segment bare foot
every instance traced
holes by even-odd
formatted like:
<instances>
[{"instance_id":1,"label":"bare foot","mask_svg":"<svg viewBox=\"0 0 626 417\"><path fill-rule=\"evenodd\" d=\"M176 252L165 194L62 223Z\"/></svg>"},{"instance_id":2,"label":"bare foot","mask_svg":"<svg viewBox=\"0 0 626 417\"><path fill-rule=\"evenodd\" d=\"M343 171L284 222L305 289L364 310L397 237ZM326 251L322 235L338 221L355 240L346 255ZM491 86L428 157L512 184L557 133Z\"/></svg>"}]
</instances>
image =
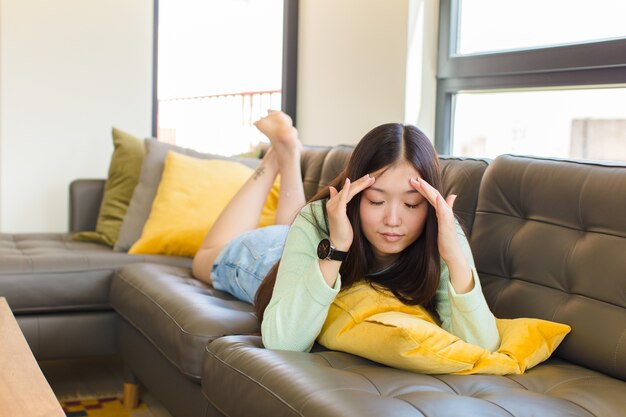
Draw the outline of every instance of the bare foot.
<instances>
[{"instance_id":1,"label":"bare foot","mask_svg":"<svg viewBox=\"0 0 626 417\"><path fill-rule=\"evenodd\" d=\"M266 116L255 122L255 126L268 137L273 147L280 153L299 150L302 146L298 138L297 130L293 126L291 118L283 112L270 110Z\"/></svg>"}]
</instances>

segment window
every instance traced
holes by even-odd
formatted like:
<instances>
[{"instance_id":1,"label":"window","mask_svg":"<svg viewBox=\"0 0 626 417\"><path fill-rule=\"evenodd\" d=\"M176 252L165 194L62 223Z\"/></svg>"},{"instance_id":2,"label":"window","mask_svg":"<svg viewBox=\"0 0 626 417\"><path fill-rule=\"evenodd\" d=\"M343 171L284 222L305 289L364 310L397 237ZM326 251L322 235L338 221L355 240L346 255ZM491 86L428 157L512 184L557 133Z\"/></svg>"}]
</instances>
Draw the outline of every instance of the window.
<instances>
[{"instance_id":1,"label":"window","mask_svg":"<svg viewBox=\"0 0 626 417\"><path fill-rule=\"evenodd\" d=\"M252 124L270 109L282 109L295 116L295 101L295 49L297 22L297 1L291 0L158 0L156 29L157 81L155 99L154 134L161 140L197 150L225 155L237 154L251 151L264 138Z\"/></svg>"},{"instance_id":2,"label":"window","mask_svg":"<svg viewBox=\"0 0 626 417\"><path fill-rule=\"evenodd\" d=\"M600 89L550 90L486 93L470 93L458 92L455 97L454 137L452 154L493 158L501 154L508 153L582 159L613 159L626 161L626 107L615 103L626 103L626 88Z\"/></svg>"},{"instance_id":3,"label":"window","mask_svg":"<svg viewBox=\"0 0 626 417\"><path fill-rule=\"evenodd\" d=\"M527 0L523 1L471 0L461 2L458 17L458 47L456 52L461 55L561 45L620 38L626 34L623 22L626 11L626 2L613 0L596 0L592 3L586 0Z\"/></svg>"},{"instance_id":4,"label":"window","mask_svg":"<svg viewBox=\"0 0 626 417\"><path fill-rule=\"evenodd\" d=\"M622 109L626 94L626 27L618 21L626 10L626 2L604 0L592 3L577 0L529 1L503 2L495 0L442 0L440 14L436 143L439 152L446 154L493 157L503 153L511 153L585 159L606 159L626 161L626 110Z\"/></svg>"}]
</instances>

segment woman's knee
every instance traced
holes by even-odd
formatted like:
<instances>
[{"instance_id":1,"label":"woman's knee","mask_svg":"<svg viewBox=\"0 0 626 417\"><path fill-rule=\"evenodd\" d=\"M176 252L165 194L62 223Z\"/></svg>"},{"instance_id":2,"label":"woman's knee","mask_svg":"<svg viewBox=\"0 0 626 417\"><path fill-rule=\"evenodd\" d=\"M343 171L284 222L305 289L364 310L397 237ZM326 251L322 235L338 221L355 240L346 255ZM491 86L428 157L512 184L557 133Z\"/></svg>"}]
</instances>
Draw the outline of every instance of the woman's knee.
<instances>
[{"instance_id":1,"label":"woman's knee","mask_svg":"<svg viewBox=\"0 0 626 417\"><path fill-rule=\"evenodd\" d=\"M217 258L222 248L207 248L205 249L200 249L195 255L192 262L192 274L195 278L212 285L211 272L213 264Z\"/></svg>"}]
</instances>

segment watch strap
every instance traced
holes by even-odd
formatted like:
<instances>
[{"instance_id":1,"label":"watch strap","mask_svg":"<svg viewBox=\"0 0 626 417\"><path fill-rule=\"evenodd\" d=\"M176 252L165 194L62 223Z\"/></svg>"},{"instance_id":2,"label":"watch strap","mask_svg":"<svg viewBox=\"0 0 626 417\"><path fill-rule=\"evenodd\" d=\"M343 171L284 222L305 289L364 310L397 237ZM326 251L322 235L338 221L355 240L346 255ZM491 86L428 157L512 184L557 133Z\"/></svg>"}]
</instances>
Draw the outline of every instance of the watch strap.
<instances>
[{"instance_id":1,"label":"watch strap","mask_svg":"<svg viewBox=\"0 0 626 417\"><path fill-rule=\"evenodd\" d=\"M341 251L336 249L332 244L328 238L321 240L318 245L317 252L319 259L326 259L340 261L344 261L348 256L348 252Z\"/></svg>"}]
</instances>

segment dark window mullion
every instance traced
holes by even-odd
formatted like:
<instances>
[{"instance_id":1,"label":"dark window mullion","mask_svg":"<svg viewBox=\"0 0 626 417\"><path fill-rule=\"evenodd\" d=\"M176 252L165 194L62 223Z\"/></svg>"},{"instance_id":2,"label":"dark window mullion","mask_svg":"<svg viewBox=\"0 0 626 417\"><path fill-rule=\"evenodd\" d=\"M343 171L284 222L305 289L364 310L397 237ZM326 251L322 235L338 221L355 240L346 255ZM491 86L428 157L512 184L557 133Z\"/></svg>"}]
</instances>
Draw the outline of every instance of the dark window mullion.
<instances>
[{"instance_id":1,"label":"dark window mullion","mask_svg":"<svg viewBox=\"0 0 626 417\"><path fill-rule=\"evenodd\" d=\"M297 122L296 117L297 87L298 28L299 0L284 0L283 37L282 89L281 95L282 99L282 110L286 113L290 115L295 127Z\"/></svg>"},{"instance_id":2,"label":"dark window mullion","mask_svg":"<svg viewBox=\"0 0 626 417\"><path fill-rule=\"evenodd\" d=\"M468 55L447 57L439 69L439 77L461 77L495 75L538 73L595 68L626 68L626 39L615 40L574 45L487 54Z\"/></svg>"},{"instance_id":3,"label":"dark window mullion","mask_svg":"<svg viewBox=\"0 0 626 417\"><path fill-rule=\"evenodd\" d=\"M578 86L583 87L588 86L601 87L606 84L615 87L621 85L626 85L626 70L622 68L602 68L598 69L544 73L535 73L515 75L451 78L444 78L440 80L438 85L444 86L447 92L456 92L466 90L478 90L527 89L570 86L574 87Z\"/></svg>"}]
</instances>

